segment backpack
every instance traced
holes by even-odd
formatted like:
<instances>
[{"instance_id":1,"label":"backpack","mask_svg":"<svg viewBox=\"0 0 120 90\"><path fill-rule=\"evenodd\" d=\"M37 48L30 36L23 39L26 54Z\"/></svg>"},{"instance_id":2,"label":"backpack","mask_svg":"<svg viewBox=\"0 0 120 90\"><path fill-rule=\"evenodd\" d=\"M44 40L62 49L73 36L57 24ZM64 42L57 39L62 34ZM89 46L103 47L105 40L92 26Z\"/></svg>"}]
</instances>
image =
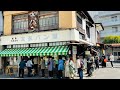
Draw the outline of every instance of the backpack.
<instances>
[{"instance_id":1,"label":"backpack","mask_svg":"<svg viewBox=\"0 0 120 90\"><path fill-rule=\"evenodd\" d=\"M80 60L81 67L83 70L84 66L84 62Z\"/></svg>"}]
</instances>

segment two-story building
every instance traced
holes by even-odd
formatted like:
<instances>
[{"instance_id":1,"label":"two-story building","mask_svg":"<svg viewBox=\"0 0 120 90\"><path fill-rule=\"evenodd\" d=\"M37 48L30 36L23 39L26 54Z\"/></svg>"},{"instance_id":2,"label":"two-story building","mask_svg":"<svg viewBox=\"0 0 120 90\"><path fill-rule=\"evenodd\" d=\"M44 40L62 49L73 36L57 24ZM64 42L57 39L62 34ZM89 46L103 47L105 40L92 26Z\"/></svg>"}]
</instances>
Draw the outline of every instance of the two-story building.
<instances>
[{"instance_id":1,"label":"two-story building","mask_svg":"<svg viewBox=\"0 0 120 90\"><path fill-rule=\"evenodd\" d=\"M65 57L73 57L74 61L76 61L76 56L79 55L85 55L84 51L86 50L88 46L92 46L97 44L96 43L92 43L91 39L90 32L91 27L94 27L94 22L87 11L4 11L4 29L3 36L1 36L1 45L3 46L3 50L0 53L0 57L2 57L2 61L4 62L4 66L5 68L8 64L9 61L9 65L17 65L17 64L21 59L21 57L26 57L26 56L30 57L34 57L38 58L39 61L41 57L46 57L51 56L58 60L59 56Z\"/></svg>"}]
</instances>

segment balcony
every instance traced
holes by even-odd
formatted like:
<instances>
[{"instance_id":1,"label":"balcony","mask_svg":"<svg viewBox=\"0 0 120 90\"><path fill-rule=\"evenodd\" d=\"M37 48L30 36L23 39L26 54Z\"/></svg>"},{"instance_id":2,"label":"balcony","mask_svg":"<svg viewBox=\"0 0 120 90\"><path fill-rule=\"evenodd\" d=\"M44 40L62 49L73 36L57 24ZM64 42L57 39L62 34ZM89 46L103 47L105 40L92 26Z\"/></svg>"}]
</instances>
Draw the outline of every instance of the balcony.
<instances>
[{"instance_id":1,"label":"balcony","mask_svg":"<svg viewBox=\"0 0 120 90\"><path fill-rule=\"evenodd\" d=\"M116 14L120 14L120 11L101 11L103 12L99 12L99 16L107 16Z\"/></svg>"},{"instance_id":2,"label":"balcony","mask_svg":"<svg viewBox=\"0 0 120 90\"><path fill-rule=\"evenodd\" d=\"M85 34L85 30L81 28L83 27L82 26L78 21L77 24L77 28L80 33Z\"/></svg>"}]
</instances>

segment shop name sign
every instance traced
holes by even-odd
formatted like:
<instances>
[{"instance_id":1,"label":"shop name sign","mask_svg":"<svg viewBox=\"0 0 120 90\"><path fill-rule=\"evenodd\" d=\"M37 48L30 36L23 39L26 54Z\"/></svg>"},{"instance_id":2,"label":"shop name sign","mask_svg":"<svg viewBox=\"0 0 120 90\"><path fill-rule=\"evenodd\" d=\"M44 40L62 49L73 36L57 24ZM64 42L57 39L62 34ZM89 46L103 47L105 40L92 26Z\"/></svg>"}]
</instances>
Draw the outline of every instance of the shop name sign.
<instances>
[{"instance_id":1,"label":"shop name sign","mask_svg":"<svg viewBox=\"0 0 120 90\"><path fill-rule=\"evenodd\" d=\"M59 34L57 33L53 33L49 34L28 34L24 35L26 34L20 35L19 35L5 36L1 37L1 44L4 45L15 44L19 44L32 43L37 43L48 42L52 42L60 39L59 36Z\"/></svg>"},{"instance_id":2,"label":"shop name sign","mask_svg":"<svg viewBox=\"0 0 120 90\"><path fill-rule=\"evenodd\" d=\"M74 33L69 30L62 30L60 31L54 31L50 32L52 31L44 32L37 33L23 34L16 35L6 36L2 36L1 39L1 45L7 45L20 44L24 44L37 43L50 42L65 41L72 40L70 39L74 40L75 39L71 37L74 37L72 36ZM72 33L72 34L71 36L70 33Z\"/></svg>"}]
</instances>

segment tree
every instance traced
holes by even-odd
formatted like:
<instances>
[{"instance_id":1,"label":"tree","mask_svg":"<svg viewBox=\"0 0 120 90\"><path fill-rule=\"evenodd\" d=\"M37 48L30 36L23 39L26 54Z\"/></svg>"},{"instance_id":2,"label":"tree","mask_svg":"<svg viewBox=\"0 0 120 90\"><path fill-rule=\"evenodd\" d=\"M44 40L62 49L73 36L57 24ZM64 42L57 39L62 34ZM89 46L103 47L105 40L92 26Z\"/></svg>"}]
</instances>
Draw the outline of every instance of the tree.
<instances>
[{"instance_id":1,"label":"tree","mask_svg":"<svg viewBox=\"0 0 120 90\"><path fill-rule=\"evenodd\" d=\"M120 43L120 36L108 36L104 38L103 43L107 44Z\"/></svg>"}]
</instances>

